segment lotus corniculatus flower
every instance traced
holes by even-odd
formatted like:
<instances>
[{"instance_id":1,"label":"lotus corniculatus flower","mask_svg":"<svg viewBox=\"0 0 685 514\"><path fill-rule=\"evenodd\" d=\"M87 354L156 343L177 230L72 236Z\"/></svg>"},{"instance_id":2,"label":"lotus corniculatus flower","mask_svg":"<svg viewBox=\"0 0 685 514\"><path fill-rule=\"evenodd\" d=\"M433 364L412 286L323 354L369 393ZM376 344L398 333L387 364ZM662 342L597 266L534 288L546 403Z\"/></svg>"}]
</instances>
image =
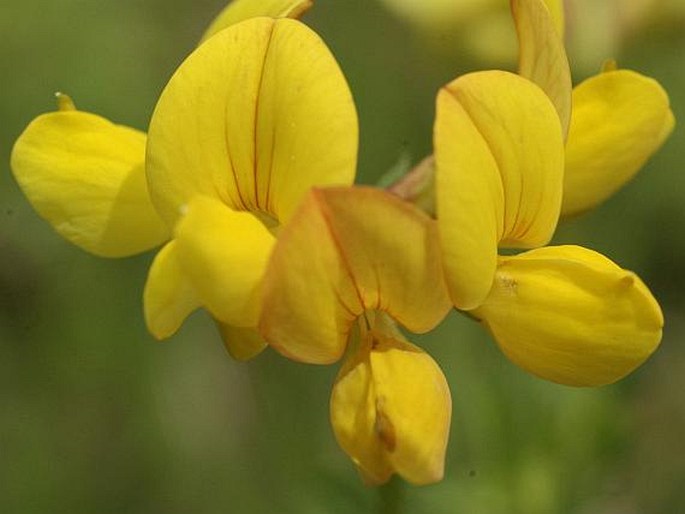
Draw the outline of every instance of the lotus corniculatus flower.
<instances>
[{"instance_id":1,"label":"lotus corniculatus flower","mask_svg":"<svg viewBox=\"0 0 685 514\"><path fill-rule=\"evenodd\" d=\"M363 477L371 484L384 483L395 472L412 483L424 484L442 479L451 411L450 392L440 368L425 352L405 340L394 323L399 323L412 332L427 332L440 322L451 307L444 283L435 222L415 207L382 190L358 187L350 188L316 189L308 196L280 235L264 280L264 303L260 323L261 332L273 347L290 358L307 363L328 364L345 357L334 386L330 406L331 421L339 443L355 462Z\"/></svg>"},{"instance_id":2,"label":"lotus corniculatus flower","mask_svg":"<svg viewBox=\"0 0 685 514\"><path fill-rule=\"evenodd\" d=\"M151 333L160 339L172 335L191 311L204 306L218 322L229 352L237 358L249 358L265 346L254 330L259 309L259 282L280 226L288 220L300 199L314 185L351 185L355 172L358 135L356 111L347 84L334 58L319 37L304 25L292 19L253 18L242 22L243 17L261 12L254 2L239 1L230 5L207 31L210 37L187 58L168 83L153 114L148 135L113 124L98 116L77 111L68 97L60 96L60 111L41 116L30 125L14 146L12 165L16 178L38 212L68 239L96 255L116 257L143 252L171 238L153 261L144 294L146 320ZM278 2L261 6L276 15L300 14L311 2Z\"/></svg>"},{"instance_id":3,"label":"lotus corniculatus flower","mask_svg":"<svg viewBox=\"0 0 685 514\"><path fill-rule=\"evenodd\" d=\"M588 208L604 198L661 143L673 124L667 100L658 85L631 72L608 71L575 91L566 144L566 85L565 55L551 53L562 46L535 44L542 34L555 35L548 16L530 16L535 0L515 2L533 23L519 20L518 26L535 28L535 36L522 34L522 41L534 41L527 47L540 49L522 53L522 76L500 71L479 72L463 76L444 87L438 95L434 137L436 168L437 214L448 288L454 305L482 320L507 355L523 368L546 379L570 385L600 385L616 381L632 371L651 354L660 342L663 320L659 305L638 277L595 252L574 246L540 248L551 240L560 214ZM642 88L647 99L628 106L622 89ZM615 161L601 169L598 163L611 161L611 153L623 149L616 162L623 165L621 177L602 175L614 171ZM642 132L651 135L627 148L617 136ZM506 257L497 255L501 247L536 250Z\"/></svg>"}]
</instances>

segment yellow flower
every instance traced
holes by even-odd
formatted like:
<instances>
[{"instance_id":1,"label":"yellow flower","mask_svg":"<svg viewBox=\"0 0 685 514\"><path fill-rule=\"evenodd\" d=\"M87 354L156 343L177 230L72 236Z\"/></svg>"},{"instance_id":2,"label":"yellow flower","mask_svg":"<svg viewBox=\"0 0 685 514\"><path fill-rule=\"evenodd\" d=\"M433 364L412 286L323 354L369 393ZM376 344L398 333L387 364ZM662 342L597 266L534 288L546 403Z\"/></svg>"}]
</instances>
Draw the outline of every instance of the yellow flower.
<instances>
[{"instance_id":1,"label":"yellow flower","mask_svg":"<svg viewBox=\"0 0 685 514\"><path fill-rule=\"evenodd\" d=\"M305 193L314 185L350 184L354 178L357 148L357 116L349 89L336 62L318 35L299 22L284 19L255 18L227 28L199 47L177 70L162 94L151 120L147 149L147 176L153 203L175 236L160 252L152 265L144 296L146 318L151 332L160 339L173 333L192 310L203 305L222 325L229 349L236 357L245 358L264 347L262 343L244 348L232 347L231 333L255 327L259 310L261 277L281 224L286 224Z\"/></svg>"},{"instance_id":2,"label":"yellow flower","mask_svg":"<svg viewBox=\"0 0 685 514\"><path fill-rule=\"evenodd\" d=\"M368 482L374 484L386 482L394 472L417 485L442 479L451 410L449 389L440 368L427 354L404 340L394 324L394 319L413 332L425 332L433 328L451 308L444 284L434 221L414 207L381 190L359 187L316 189L306 197L288 226L283 228L267 269L264 281L264 302L259 327L269 344L289 358L309 363L329 364L347 354L334 386L330 405L331 419L336 437Z\"/></svg>"},{"instance_id":3,"label":"yellow flower","mask_svg":"<svg viewBox=\"0 0 685 514\"><path fill-rule=\"evenodd\" d=\"M663 320L659 306L639 279L596 253L577 247L544 248L509 257L498 257L498 247L529 249L545 245L551 238L567 195L575 192L563 178L568 174L569 142L564 151L564 95L559 93L562 81L548 77L563 77L552 64L564 61L551 53L551 46L537 45L551 72L544 73L545 66L537 67L533 57L528 75L540 83L543 89L519 75L494 71L469 74L450 83L438 94L434 138L436 166L437 215L448 287L454 305L481 319L510 359L543 378L571 385L598 385L615 381L636 368L659 344ZM574 136L574 113L571 117L570 142ZM587 188L601 189L597 183Z\"/></svg>"},{"instance_id":4,"label":"yellow flower","mask_svg":"<svg viewBox=\"0 0 685 514\"><path fill-rule=\"evenodd\" d=\"M189 313L202 305L219 321L220 330L231 354L245 359L265 346L253 329L257 319L260 277L280 224L286 222L300 198L312 185L347 184L353 182L357 147L357 119L351 96L336 62L318 36L296 21L265 18L243 21L258 15L294 18L312 5L310 0L236 1L227 6L206 31L204 42L179 68L161 97L150 125L150 135L114 124L94 114L77 111L68 96L59 95L59 112L44 114L30 124L14 145L11 168L32 206L66 238L93 254L109 257L131 256L172 239L155 257L144 292L147 327L158 339L170 336Z\"/></svg>"}]
</instances>

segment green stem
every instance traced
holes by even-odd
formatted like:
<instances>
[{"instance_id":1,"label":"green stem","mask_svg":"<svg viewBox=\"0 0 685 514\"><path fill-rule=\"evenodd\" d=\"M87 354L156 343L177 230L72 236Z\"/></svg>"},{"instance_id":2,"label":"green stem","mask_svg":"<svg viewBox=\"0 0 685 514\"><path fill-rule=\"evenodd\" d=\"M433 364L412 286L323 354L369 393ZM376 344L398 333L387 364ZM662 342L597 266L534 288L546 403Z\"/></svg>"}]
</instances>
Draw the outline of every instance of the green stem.
<instances>
[{"instance_id":1,"label":"green stem","mask_svg":"<svg viewBox=\"0 0 685 514\"><path fill-rule=\"evenodd\" d=\"M402 511L402 505L404 498L405 484L403 480L394 476L387 484L383 485L378 488L379 494L379 507L378 512L381 514L400 514Z\"/></svg>"}]
</instances>

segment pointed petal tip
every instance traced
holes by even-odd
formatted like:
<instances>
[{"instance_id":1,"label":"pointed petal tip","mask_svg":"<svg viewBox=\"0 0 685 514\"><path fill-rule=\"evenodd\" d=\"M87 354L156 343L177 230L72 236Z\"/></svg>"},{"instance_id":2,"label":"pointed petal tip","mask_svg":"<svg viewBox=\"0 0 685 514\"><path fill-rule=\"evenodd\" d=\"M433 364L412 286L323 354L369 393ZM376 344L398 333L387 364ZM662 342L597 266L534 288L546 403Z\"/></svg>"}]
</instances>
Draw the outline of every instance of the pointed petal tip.
<instances>
[{"instance_id":1,"label":"pointed petal tip","mask_svg":"<svg viewBox=\"0 0 685 514\"><path fill-rule=\"evenodd\" d=\"M71 97L61 92L55 92L55 98L57 103L58 111L77 111L76 107Z\"/></svg>"}]
</instances>

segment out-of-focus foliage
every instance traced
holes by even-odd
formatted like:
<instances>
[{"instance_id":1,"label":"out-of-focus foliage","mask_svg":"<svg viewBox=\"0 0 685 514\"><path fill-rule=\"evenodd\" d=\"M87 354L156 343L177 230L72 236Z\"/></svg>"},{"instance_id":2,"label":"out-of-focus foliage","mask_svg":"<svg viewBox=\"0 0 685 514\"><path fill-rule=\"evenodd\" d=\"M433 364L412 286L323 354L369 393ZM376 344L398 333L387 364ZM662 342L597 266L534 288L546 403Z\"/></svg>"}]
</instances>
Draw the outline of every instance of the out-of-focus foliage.
<instances>
[{"instance_id":1,"label":"out-of-focus foliage","mask_svg":"<svg viewBox=\"0 0 685 514\"><path fill-rule=\"evenodd\" d=\"M70 93L82 107L143 131L165 81L196 43L210 19L224 7L222 0L121 2L24 0L0 4L2 98L0 102L0 339L0 512L65 512L240 512L353 513L370 511L379 504L378 491L364 487L336 443L328 424L328 398L336 369L295 364L268 351L247 365L229 359L209 318L197 313L170 342L155 343L144 329L140 294L152 255L113 261L90 256L62 240L33 212L11 177L8 164L11 144L33 116L52 109L54 91ZM426 348L443 367L455 402L445 481L426 488L402 487L404 512L447 512L607 514L617 512L671 514L685 510L685 397L685 274L683 132L679 125L670 140L626 188L594 212L560 226L554 242L581 244L599 251L640 274L663 305L666 322L662 347L639 371L616 385L595 389L572 389L543 382L513 367L475 323L452 314L433 334L412 341ZM393 18L379 2L319 0L303 19L325 38L344 70L358 106L361 131L360 177L371 184L399 162L417 162L430 152L436 89L462 73L486 66L451 37L426 41L406 23ZM672 1L673 11L641 16L609 54L581 58L571 45L570 56L577 80L599 68L604 57L617 57L619 64L657 78L669 93L676 120L685 120L685 32L681 1ZM601 39L607 26L596 21L582 30ZM600 14L597 1L586 12ZM601 18L614 20L611 8Z\"/></svg>"}]
</instances>

